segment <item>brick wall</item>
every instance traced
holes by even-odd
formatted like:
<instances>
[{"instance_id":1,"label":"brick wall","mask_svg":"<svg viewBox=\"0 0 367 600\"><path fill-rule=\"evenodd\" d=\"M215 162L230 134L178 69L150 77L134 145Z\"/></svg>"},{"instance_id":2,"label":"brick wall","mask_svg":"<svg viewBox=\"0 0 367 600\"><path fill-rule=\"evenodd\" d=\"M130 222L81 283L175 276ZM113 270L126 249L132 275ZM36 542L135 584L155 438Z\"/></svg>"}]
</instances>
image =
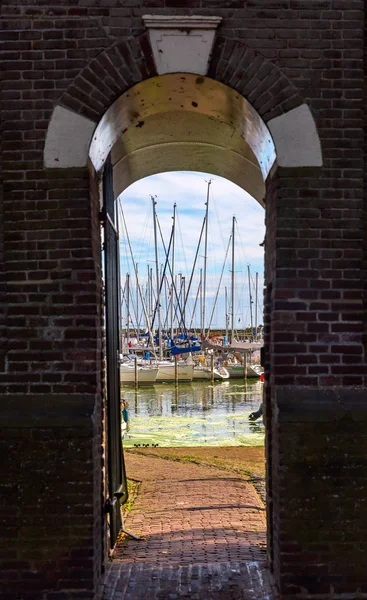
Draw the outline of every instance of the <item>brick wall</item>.
<instances>
[{"instance_id":1,"label":"brick wall","mask_svg":"<svg viewBox=\"0 0 367 600\"><path fill-rule=\"evenodd\" d=\"M266 334L270 344L267 396L268 442L271 540L276 578L283 595L317 593L366 591L367 553L363 532L365 459L363 388L366 384L363 296L364 275L363 252L364 229L363 210L365 144L364 139L363 0L230 0L167 0L87 2L2 1L1 11L3 19L2 152L4 244L1 248L6 287L4 346L0 359L1 401L5 416L1 423L12 460L2 478L9 491L28 494L27 513L34 516L32 527L22 500L15 504L11 493L2 518L7 520L5 566L17 587L3 591L10 597L15 589L37 598L41 590L52 599L56 579L59 593L72 588L77 580L85 583L75 597L92 597L100 576L101 556L101 359L100 258L97 192L91 195L88 169L45 171L43 167L44 140L52 110L57 103L97 120L114 100L131 85L155 73L141 18L142 13L222 15L209 74L245 94L266 121L306 101L314 114L322 144L325 167L318 173L279 170L268 188ZM60 501L55 515L52 493L33 494L28 473L41 473L42 491L50 482ZM42 551L37 556L35 540L46 539L60 550L49 564ZM83 458L74 474L73 496L62 465L80 454ZM93 499L82 500L78 491L78 482L91 492ZM71 567L79 555L85 561L83 573ZM71 525L77 514L80 527L78 535ZM35 571L34 587L23 581ZM16 534L23 543L8 544ZM50 525L57 522L68 535ZM77 418L82 425L76 430L72 426ZM61 478L53 481L56 466ZM18 424L26 412L31 418ZM38 521L40 513L51 516Z\"/></svg>"},{"instance_id":2,"label":"brick wall","mask_svg":"<svg viewBox=\"0 0 367 600\"><path fill-rule=\"evenodd\" d=\"M6 314L7 355L0 376L2 414L1 425L2 454L9 458L2 465L1 482L4 502L1 506L2 533L5 537L2 547L1 597L39 598L48 592L60 595L67 593L69 598L93 597L101 576L101 518L102 514L100 405L101 399L101 326L100 253L98 203L90 201L88 169L45 171L43 167L44 140L52 110L63 90L79 71L78 59L70 55L76 47L77 17L66 33L60 19L67 9L3 4L1 8L7 19L1 37L6 40L2 97L3 136L2 157L4 196L1 207L4 213L4 266L7 283Z\"/></svg>"}]
</instances>

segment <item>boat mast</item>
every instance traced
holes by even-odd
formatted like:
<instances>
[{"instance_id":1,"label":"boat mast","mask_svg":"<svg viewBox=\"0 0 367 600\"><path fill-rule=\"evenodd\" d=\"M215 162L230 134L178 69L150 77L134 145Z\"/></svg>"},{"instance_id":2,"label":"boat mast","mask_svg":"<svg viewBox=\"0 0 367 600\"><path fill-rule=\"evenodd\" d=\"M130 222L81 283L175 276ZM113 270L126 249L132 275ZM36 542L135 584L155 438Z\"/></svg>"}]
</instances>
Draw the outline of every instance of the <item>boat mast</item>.
<instances>
[{"instance_id":1,"label":"boat mast","mask_svg":"<svg viewBox=\"0 0 367 600\"><path fill-rule=\"evenodd\" d=\"M235 301L235 288L234 284L235 262L235 225L236 219L233 215L232 226L232 260L231 283L231 293L232 303L231 310L232 308L231 317L231 345L234 341L234 319L235 313L234 309Z\"/></svg>"},{"instance_id":2,"label":"boat mast","mask_svg":"<svg viewBox=\"0 0 367 600\"><path fill-rule=\"evenodd\" d=\"M157 230L157 226L156 222L157 218L156 213L156 202L153 196L151 196L152 202L153 215L154 235L155 252L156 274L157 298L158 327L158 333L159 355L160 360L163 358L162 345L161 318L160 303L160 287L159 272L158 251Z\"/></svg>"},{"instance_id":3,"label":"boat mast","mask_svg":"<svg viewBox=\"0 0 367 600\"><path fill-rule=\"evenodd\" d=\"M195 315L196 307L199 295L201 288L201 280L200 280L197 291L195 299L195 301L191 317L189 328L190 331L192 327ZM196 331L196 327L194 323L194 328Z\"/></svg>"},{"instance_id":4,"label":"boat mast","mask_svg":"<svg viewBox=\"0 0 367 600\"><path fill-rule=\"evenodd\" d=\"M185 315L185 309L187 304L190 291L195 271L197 259L198 257L201 244L202 237L204 230L206 218L204 217L201 230L198 244L196 250L194 261L191 272L190 279L188 284L187 291L185 291L185 298L184 302L183 311L182 311ZM201 329L201 324L200 326L200 331ZM201 312L201 308L200 306L200 310Z\"/></svg>"},{"instance_id":5,"label":"boat mast","mask_svg":"<svg viewBox=\"0 0 367 600\"><path fill-rule=\"evenodd\" d=\"M183 297L183 307L182 311L183 325L185 331L186 329L186 321L185 316L186 308L186 304L185 300L186 296L186 279L184 275L182 278Z\"/></svg>"},{"instance_id":6,"label":"boat mast","mask_svg":"<svg viewBox=\"0 0 367 600\"><path fill-rule=\"evenodd\" d=\"M165 318L163 326L164 330L168 333L167 321L168 317L168 306L169 308L168 299L167 282L167 278L164 273L163 278L164 288L165 308Z\"/></svg>"},{"instance_id":7,"label":"boat mast","mask_svg":"<svg viewBox=\"0 0 367 600\"><path fill-rule=\"evenodd\" d=\"M226 252L221 272L219 282L217 288L216 294L213 305L212 312L210 317L209 324L207 330L207 335L209 335L214 314L220 289L221 289L221 284L225 267L227 260L229 249L231 245L231 241L232 235L231 235L228 243Z\"/></svg>"},{"instance_id":8,"label":"boat mast","mask_svg":"<svg viewBox=\"0 0 367 600\"><path fill-rule=\"evenodd\" d=\"M134 270L138 292L141 302L143 310L147 328L148 328L149 338L152 345L152 350L155 357L156 355L154 346L154 342L151 330L149 321L149 317L145 305L144 300L138 278L138 274L137 265L135 262L127 227L125 217L122 208L120 200L119 202L119 208L120 212L123 222L130 253L131 258Z\"/></svg>"},{"instance_id":9,"label":"boat mast","mask_svg":"<svg viewBox=\"0 0 367 600\"><path fill-rule=\"evenodd\" d=\"M177 311L178 309L180 313L178 318L177 316L178 326L178 330L182 333L181 329L182 321L181 305L182 303L182 273L178 273L179 279L179 292L177 304L176 309L176 317L177 315Z\"/></svg>"},{"instance_id":10,"label":"boat mast","mask_svg":"<svg viewBox=\"0 0 367 600\"><path fill-rule=\"evenodd\" d=\"M253 339L253 319L252 304L253 304L251 291L250 274L250 265L248 265L248 278L249 292L250 312L251 332L251 339Z\"/></svg>"},{"instance_id":11,"label":"boat mast","mask_svg":"<svg viewBox=\"0 0 367 600\"><path fill-rule=\"evenodd\" d=\"M200 268L200 284L199 282L200 290L200 300L199 304L200 312L200 329L201 333L203 329L202 312L202 272L202 268Z\"/></svg>"},{"instance_id":12,"label":"boat mast","mask_svg":"<svg viewBox=\"0 0 367 600\"><path fill-rule=\"evenodd\" d=\"M209 180L207 187L206 212L205 221L205 239L204 262L204 269L203 292L202 317L202 339L206 338L205 337L205 321L206 299L206 286L207 264L207 255L208 233L208 221L209 199L209 195L211 180Z\"/></svg>"},{"instance_id":13,"label":"boat mast","mask_svg":"<svg viewBox=\"0 0 367 600\"><path fill-rule=\"evenodd\" d=\"M153 267L149 267L149 275L150 295L150 310L149 314L150 318L150 327L153 332L153 325L152 321L153 317L153 306L154 302L153 289Z\"/></svg>"},{"instance_id":14,"label":"boat mast","mask_svg":"<svg viewBox=\"0 0 367 600\"><path fill-rule=\"evenodd\" d=\"M128 348L129 346L129 335L130 337L129 328L130 312L130 308L129 303L130 305L130 276L128 272L126 275L126 310L127 314L126 319L126 341Z\"/></svg>"},{"instance_id":15,"label":"boat mast","mask_svg":"<svg viewBox=\"0 0 367 600\"><path fill-rule=\"evenodd\" d=\"M225 287L225 314L226 332L226 344L228 344L228 315L227 310L228 306L227 291L227 287Z\"/></svg>"},{"instance_id":16,"label":"boat mast","mask_svg":"<svg viewBox=\"0 0 367 600\"><path fill-rule=\"evenodd\" d=\"M149 317L149 328L150 326L150 320L151 316L150 309L150 267L151 266L147 265L147 278L148 276L147 285L147 309Z\"/></svg>"},{"instance_id":17,"label":"boat mast","mask_svg":"<svg viewBox=\"0 0 367 600\"><path fill-rule=\"evenodd\" d=\"M140 337L140 324L139 305L139 292L137 286L136 287L136 327L139 334L137 337L139 343ZM138 263L136 263L136 267L137 277L138 275ZM133 299L133 295L131 292L131 296ZM132 299L132 303L133 305L133 301Z\"/></svg>"},{"instance_id":18,"label":"boat mast","mask_svg":"<svg viewBox=\"0 0 367 600\"><path fill-rule=\"evenodd\" d=\"M170 315L171 323L171 342L173 341L174 335L174 275L175 253L175 232L176 210L176 204L175 202L173 207L173 211L172 240L172 258L171 263L172 261L171 268L171 305L170 309L171 309Z\"/></svg>"},{"instance_id":19,"label":"boat mast","mask_svg":"<svg viewBox=\"0 0 367 600\"><path fill-rule=\"evenodd\" d=\"M258 294L258 272L256 272L255 287L255 338L257 341L257 312Z\"/></svg>"}]
</instances>

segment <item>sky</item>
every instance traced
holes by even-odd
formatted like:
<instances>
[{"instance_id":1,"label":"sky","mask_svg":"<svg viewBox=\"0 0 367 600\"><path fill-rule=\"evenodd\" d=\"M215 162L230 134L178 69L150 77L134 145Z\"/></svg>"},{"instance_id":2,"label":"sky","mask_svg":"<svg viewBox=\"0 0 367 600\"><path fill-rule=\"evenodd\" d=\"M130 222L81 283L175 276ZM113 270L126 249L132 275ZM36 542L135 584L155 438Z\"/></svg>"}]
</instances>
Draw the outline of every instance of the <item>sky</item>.
<instances>
[{"instance_id":1,"label":"sky","mask_svg":"<svg viewBox=\"0 0 367 600\"><path fill-rule=\"evenodd\" d=\"M205 320L207 328L211 320L211 328L224 328L226 323L226 313L230 315L232 311L231 293L232 245L225 262L226 252L232 228L233 215L236 217L235 234L235 288L234 311L236 328L241 329L250 325L248 274L248 264L250 268L250 277L253 305L253 324L255 324L255 279L258 272L258 324L262 324L263 290L263 249L260 245L265 237L264 210L256 200L238 186L223 178L199 172L170 172L151 176L140 180L133 184L120 195L120 252L122 289L125 287L126 273L130 273L130 313L136 312L136 279L127 236L122 217L123 213L134 258L137 267L141 292L146 298L148 264L153 270L154 278L153 285L155 294L156 286L155 274L156 270L152 205L152 195L155 199L158 220L167 250L172 228L173 204L177 203L176 214L175 259L174 270L176 274L177 294L183 276L187 290L205 214L208 183L210 179L208 231L207 275ZM204 269L204 239L203 235L187 304L185 319L187 328L200 328L200 295L199 291L200 269ZM162 323L166 321L171 277L167 266L167 279L161 295ZM158 228L158 261L161 272L166 259ZM126 321L126 309L123 308L123 326ZM145 320L143 315L137 319L145 326ZM227 310L225 303L225 288L227 288ZM136 317L132 316L132 321L136 324ZM231 328L231 315L228 319ZM138 313L143 312L140 306Z\"/></svg>"}]
</instances>

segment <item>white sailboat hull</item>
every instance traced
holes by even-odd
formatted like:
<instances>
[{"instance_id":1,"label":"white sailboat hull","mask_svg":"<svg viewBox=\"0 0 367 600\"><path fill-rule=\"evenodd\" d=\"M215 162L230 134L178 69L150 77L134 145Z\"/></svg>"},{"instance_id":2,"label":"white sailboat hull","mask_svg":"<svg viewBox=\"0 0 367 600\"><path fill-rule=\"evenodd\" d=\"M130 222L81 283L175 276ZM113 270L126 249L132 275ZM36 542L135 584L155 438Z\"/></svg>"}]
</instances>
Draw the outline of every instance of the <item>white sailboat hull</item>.
<instances>
[{"instance_id":1,"label":"white sailboat hull","mask_svg":"<svg viewBox=\"0 0 367 600\"><path fill-rule=\"evenodd\" d=\"M230 378L240 378L245 379L244 369L243 365L239 364L240 365L230 365L230 364L226 366ZM250 366L252 365L247 365L246 378L260 378L260 372L258 372L257 368Z\"/></svg>"},{"instance_id":2,"label":"white sailboat hull","mask_svg":"<svg viewBox=\"0 0 367 600\"><path fill-rule=\"evenodd\" d=\"M137 384L152 384L156 382L158 371L158 367L143 367L139 366L137 370ZM120 382L124 384L128 383L129 384L131 383L135 384L135 370L134 366L126 365L120 365Z\"/></svg>"},{"instance_id":3,"label":"white sailboat hull","mask_svg":"<svg viewBox=\"0 0 367 600\"><path fill-rule=\"evenodd\" d=\"M175 381L175 364L159 364L158 369L157 382L168 382ZM178 381L192 381L194 368L193 365L177 365L177 373Z\"/></svg>"},{"instance_id":4,"label":"white sailboat hull","mask_svg":"<svg viewBox=\"0 0 367 600\"><path fill-rule=\"evenodd\" d=\"M194 367L193 380L211 380L212 378L211 367ZM214 369L213 374L213 380L219 380L228 379L229 377L228 371L225 369L223 369L223 374L216 369Z\"/></svg>"}]
</instances>

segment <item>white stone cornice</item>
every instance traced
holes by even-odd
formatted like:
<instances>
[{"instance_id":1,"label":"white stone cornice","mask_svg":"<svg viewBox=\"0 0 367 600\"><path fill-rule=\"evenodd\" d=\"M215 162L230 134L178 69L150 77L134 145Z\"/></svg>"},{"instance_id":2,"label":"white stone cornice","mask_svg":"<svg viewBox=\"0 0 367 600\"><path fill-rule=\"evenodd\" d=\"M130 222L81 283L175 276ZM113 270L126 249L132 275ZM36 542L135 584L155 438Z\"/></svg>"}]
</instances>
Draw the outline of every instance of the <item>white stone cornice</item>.
<instances>
[{"instance_id":1,"label":"white stone cornice","mask_svg":"<svg viewBox=\"0 0 367 600\"><path fill-rule=\"evenodd\" d=\"M222 17L210 16L180 16L158 15L143 15L142 18L147 29L171 29L184 28L185 30L190 29L216 29L222 20Z\"/></svg>"},{"instance_id":2,"label":"white stone cornice","mask_svg":"<svg viewBox=\"0 0 367 600\"><path fill-rule=\"evenodd\" d=\"M194 73L202 75L207 75L210 57L214 41L215 31L222 19L215 16L194 16L144 15L143 20L149 32L150 41L158 75L169 73L180 72Z\"/></svg>"}]
</instances>

